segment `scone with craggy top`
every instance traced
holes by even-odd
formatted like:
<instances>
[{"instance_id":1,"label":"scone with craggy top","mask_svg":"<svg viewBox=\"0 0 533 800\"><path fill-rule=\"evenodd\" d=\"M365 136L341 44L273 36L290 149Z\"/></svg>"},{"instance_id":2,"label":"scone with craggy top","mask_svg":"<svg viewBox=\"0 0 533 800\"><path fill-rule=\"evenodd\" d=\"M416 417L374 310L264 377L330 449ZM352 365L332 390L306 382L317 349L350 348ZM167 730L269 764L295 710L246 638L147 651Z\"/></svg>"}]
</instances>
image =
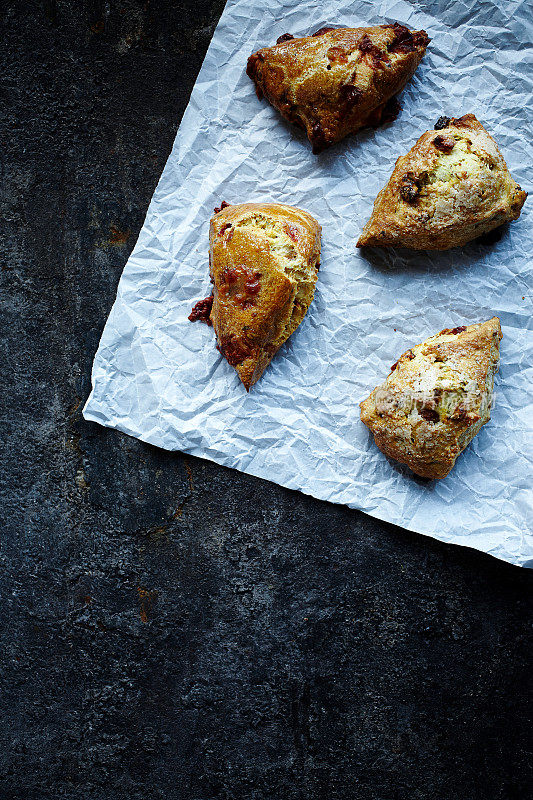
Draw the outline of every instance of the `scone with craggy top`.
<instances>
[{"instance_id":1,"label":"scone with craggy top","mask_svg":"<svg viewBox=\"0 0 533 800\"><path fill-rule=\"evenodd\" d=\"M319 268L321 241L321 227L308 212L287 205L270 203L246 203L235 205L223 203L212 218L210 226L210 275L214 285L213 296L197 304L190 319L207 318L214 328L219 349L230 365L234 367L247 391L259 379L276 352L301 323L313 298ZM205 314L201 306L210 301L212 306Z\"/></svg>"},{"instance_id":2,"label":"scone with craggy top","mask_svg":"<svg viewBox=\"0 0 533 800\"><path fill-rule=\"evenodd\" d=\"M412 31L398 23L362 28L323 28L309 36L295 38L290 33L280 37L275 46L262 48L248 58L247 74L253 79L259 97L265 97L288 120L305 129L316 153L363 127L376 126L396 119L400 106L393 96L402 90L417 68L430 41L425 31Z\"/></svg>"},{"instance_id":3,"label":"scone with craggy top","mask_svg":"<svg viewBox=\"0 0 533 800\"><path fill-rule=\"evenodd\" d=\"M389 182L377 196L372 216L362 232L356 246L396 246L416 249L443 250L462 245L493 230L504 223L518 218L527 195L511 177L504 159L494 140L472 113L458 119L440 118L434 129L424 133L407 155L398 159Z\"/></svg>"},{"instance_id":4,"label":"scone with craggy top","mask_svg":"<svg viewBox=\"0 0 533 800\"><path fill-rule=\"evenodd\" d=\"M384 454L408 466L422 478L445 478L454 465L456 459L490 418L494 379L499 364L499 344L502 337L499 319L495 317L486 322L444 330L404 353L393 366L387 379L361 404L361 419L373 433L377 445Z\"/></svg>"}]
</instances>

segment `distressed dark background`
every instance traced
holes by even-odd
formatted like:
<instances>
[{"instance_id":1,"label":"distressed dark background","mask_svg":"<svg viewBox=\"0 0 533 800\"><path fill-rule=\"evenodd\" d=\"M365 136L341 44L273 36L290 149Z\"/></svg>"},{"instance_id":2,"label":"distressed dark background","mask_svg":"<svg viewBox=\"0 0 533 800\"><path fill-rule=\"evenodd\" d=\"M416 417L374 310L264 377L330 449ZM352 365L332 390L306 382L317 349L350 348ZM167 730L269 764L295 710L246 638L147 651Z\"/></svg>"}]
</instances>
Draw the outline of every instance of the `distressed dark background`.
<instances>
[{"instance_id":1,"label":"distressed dark background","mask_svg":"<svg viewBox=\"0 0 533 800\"><path fill-rule=\"evenodd\" d=\"M1 242L3 391L1 492L0 797L4 800L240 799L273 800L523 800L531 794L531 573L464 549L448 546L203 461L164 452L82 420L81 407L88 393L91 362L125 262L134 243L222 7L222 0L88 2L80 0L2 3Z\"/></svg>"}]
</instances>

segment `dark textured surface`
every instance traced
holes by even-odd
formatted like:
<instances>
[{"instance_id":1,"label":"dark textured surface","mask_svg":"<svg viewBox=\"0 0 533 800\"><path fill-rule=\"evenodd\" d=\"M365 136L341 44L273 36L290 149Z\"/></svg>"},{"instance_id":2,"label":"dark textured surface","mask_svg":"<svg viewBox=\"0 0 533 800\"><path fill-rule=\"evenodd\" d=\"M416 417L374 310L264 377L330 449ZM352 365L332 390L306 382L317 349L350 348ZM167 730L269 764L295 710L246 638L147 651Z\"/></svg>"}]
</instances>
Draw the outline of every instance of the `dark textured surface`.
<instances>
[{"instance_id":1,"label":"dark textured surface","mask_svg":"<svg viewBox=\"0 0 533 800\"><path fill-rule=\"evenodd\" d=\"M222 6L222 0L172 2L48 0L2 4L1 74L3 87L1 225L3 436L1 570L1 696L0 797L4 800L236 799L275 800L524 800L531 793L531 574L467 550L451 547L202 461L169 454L81 420L80 408L88 393L91 362L126 259L134 243Z\"/></svg>"}]
</instances>

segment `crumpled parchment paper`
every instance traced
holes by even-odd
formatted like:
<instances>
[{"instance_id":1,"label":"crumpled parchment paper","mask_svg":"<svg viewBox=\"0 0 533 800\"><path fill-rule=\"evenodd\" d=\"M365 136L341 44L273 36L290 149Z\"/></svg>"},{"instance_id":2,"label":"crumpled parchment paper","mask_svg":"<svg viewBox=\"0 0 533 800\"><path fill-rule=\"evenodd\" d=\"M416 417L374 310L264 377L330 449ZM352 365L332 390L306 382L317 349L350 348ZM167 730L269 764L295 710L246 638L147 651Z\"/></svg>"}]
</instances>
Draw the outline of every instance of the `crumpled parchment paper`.
<instances>
[{"instance_id":1,"label":"crumpled parchment paper","mask_svg":"<svg viewBox=\"0 0 533 800\"><path fill-rule=\"evenodd\" d=\"M273 0L266 6L248 0L229 0L215 33L138 240L126 267L93 364L93 388L83 416L168 450L180 450L367 513L440 540L471 546L518 565L533 564L532 507L532 428L533 338L531 328L531 200L496 245L474 244L444 253L356 250L355 243L378 193L389 177L395 162L440 115L457 116L472 111L496 138L514 178L527 190L532 154L528 109L532 109L528 5L520 0L465 0L411 3L401 1ZM282 348L258 384L247 395L235 372L216 350L213 329L186 320L193 303L210 292L208 272L208 228L213 209L222 199L230 202L274 200L300 206L314 215L323 227L321 267L314 302L299 329ZM351 27L398 20L433 37L424 60L400 98L403 109L396 123L351 137L317 157L301 131L285 122L267 102L258 100L245 70L248 55L287 32L302 36L328 24ZM385 378L398 355L441 329L483 320L499 315L504 335L492 417L443 481L424 482L380 453L359 417L358 402Z\"/></svg>"}]
</instances>

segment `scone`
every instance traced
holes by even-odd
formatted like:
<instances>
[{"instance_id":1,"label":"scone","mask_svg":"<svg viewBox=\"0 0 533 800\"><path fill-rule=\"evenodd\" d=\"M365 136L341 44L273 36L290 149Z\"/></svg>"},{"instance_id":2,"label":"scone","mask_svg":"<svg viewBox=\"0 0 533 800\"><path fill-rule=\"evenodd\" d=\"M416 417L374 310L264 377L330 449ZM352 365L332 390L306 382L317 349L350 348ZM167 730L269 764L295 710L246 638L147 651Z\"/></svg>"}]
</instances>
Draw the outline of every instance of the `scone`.
<instances>
[{"instance_id":1,"label":"scone","mask_svg":"<svg viewBox=\"0 0 533 800\"><path fill-rule=\"evenodd\" d=\"M310 36L296 38L289 34L280 37L275 46L262 48L248 58L247 73L254 81L259 99L264 97L288 120L305 129L315 154L363 127L374 126L394 120L400 109L399 103L393 98L411 78L422 58L430 40L425 31L412 31L398 23L362 28L323 28Z\"/></svg>"},{"instance_id":2,"label":"scone","mask_svg":"<svg viewBox=\"0 0 533 800\"><path fill-rule=\"evenodd\" d=\"M518 218L527 195L511 177L504 159L494 140L472 113L457 119L440 117L434 129L424 133L407 155L398 159L389 182L376 198L372 215L357 242L357 246L395 246L415 249L444 250L463 245L472 240L491 231L504 223Z\"/></svg>"},{"instance_id":3,"label":"scone","mask_svg":"<svg viewBox=\"0 0 533 800\"><path fill-rule=\"evenodd\" d=\"M213 296L197 304L189 319L208 319L215 331L219 349L230 365L234 367L247 391L259 379L276 352L295 330L303 319L314 296L320 258L320 226L310 214L295 207L271 203L246 203L234 205L223 203L212 218L210 226L210 275L214 285Z\"/></svg>"},{"instance_id":4,"label":"scone","mask_svg":"<svg viewBox=\"0 0 533 800\"><path fill-rule=\"evenodd\" d=\"M486 322L444 330L404 353L393 366L385 382L360 404L362 421L372 431L377 445L384 454L409 466L418 476L437 479L446 477L460 454L489 419L493 392L494 377L499 361L499 344L502 337L499 319L495 317Z\"/></svg>"}]
</instances>

